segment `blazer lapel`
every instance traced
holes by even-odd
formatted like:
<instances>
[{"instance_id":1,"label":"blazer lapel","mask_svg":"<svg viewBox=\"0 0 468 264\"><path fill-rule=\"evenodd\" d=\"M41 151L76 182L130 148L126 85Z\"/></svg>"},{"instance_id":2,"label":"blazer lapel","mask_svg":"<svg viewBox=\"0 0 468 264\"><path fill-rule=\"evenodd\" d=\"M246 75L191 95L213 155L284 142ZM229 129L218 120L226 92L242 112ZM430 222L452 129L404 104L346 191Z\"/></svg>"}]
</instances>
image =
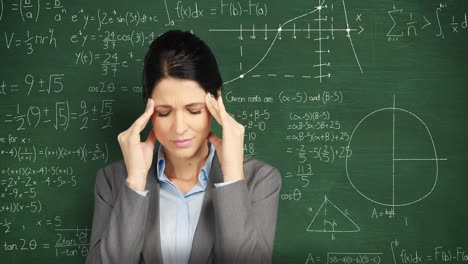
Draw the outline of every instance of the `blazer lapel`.
<instances>
[{"instance_id":1,"label":"blazer lapel","mask_svg":"<svg viewBox=\"0 0 468 264\"><path fill-rule=\"evenodd\" d=\"M206 263L213 248L215 232L214 228L214 216L211 192L214 187L214 183L218 183L223 182L223 176L220 164L216 154L214 155L206 189L204 195L202 207L193 240L189 263L193 264L198 263Z\"/></svg>"},{"instance_id":2,"label":"blazer lapel","mask_svg":"<svg viewBox=\"0 0 468 264\"><path fill-rule=\"evenodd\" d=\"M146 187L149 191L149 206L146 225L144 237L145 240L142 252L144 263L162 263L162 254L161 250L160 229L159 206L159 196L160 188L159 183L157 179L156 168L157 157L153 161L152 166L148 174L147 179ZM157 156L157 152L154 154Z\"/></svg>"}]
</instances>

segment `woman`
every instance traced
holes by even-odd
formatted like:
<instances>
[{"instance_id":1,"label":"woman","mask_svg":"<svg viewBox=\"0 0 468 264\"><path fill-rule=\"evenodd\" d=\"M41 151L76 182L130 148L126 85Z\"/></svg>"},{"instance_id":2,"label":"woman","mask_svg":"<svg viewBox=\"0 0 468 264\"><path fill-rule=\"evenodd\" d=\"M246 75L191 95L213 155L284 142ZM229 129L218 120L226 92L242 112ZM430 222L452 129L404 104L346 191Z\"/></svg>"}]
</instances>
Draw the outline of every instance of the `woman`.
<instances>
[{"instance_id":1,"label":"woman","mask_svg":"<svg viewBox=\"0 0 468 264\"><path fill-rule=\"evenodd\" d=\"M238 123L226 112L221 95L222 80L213 54L206 44L189 32L168 31L157 38L150 46L145 58L143 74L144 98L147 103L145 112L125 131L119 134L118 139L124 158L98 171L96 181L93 226L87 263L271 263L281 179L279 170L265 163L243 155L244 127ZM210 132L212 115L222 127L222 140ZM140 133L151 119L153 127L145 142L140 142ZM161 144L155 149L156 140Z\"/></svg>"}]
</instances>

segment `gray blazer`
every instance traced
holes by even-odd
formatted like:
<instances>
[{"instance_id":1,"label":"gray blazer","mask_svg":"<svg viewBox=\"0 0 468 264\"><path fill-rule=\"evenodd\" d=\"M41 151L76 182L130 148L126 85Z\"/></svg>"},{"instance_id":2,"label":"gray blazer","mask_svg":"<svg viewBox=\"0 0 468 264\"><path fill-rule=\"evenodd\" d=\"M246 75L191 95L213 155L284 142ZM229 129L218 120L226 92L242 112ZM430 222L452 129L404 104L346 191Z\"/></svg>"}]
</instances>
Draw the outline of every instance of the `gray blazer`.
<instances>
[{"instance_id":1,"label":"gray blazer","mask_svg":"<svg viewBox=\"0 0 468 264\"><path fill-rule=\"evenodd\" d=\"M279 171L267 163L248 157L244 157L244 173L245 179L226 186L215 188L214 183L223 182L223 175L217 155L214 156L202 207L194 237L189 263L271 263L277 216L278 203L281 185L281 177ZM94 214L89 254L86 260L86 264L105 263L162 263L161 244L165 242L160 240L159 207L159 184L156 174L156 154L148 174L146 188L149 192L145 198L127 187L125 179L127 175L125 163L121 160L99 170L96 177Z\"/></svg>"}]
</instances>

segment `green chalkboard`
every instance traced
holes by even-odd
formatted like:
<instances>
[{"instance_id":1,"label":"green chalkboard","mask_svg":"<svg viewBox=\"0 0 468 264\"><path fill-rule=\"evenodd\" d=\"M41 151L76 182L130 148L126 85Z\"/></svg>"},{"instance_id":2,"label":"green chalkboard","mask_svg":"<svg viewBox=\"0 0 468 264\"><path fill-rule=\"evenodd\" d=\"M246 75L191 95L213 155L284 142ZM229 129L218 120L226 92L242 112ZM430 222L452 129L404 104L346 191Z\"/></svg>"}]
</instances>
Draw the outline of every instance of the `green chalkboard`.
<instances>
[{"instance_id":1,"label":"green chalkboard","mask_svg":"<svg viewBox=\"0 0 468 264\"><path fill-rule=\"evenodd\" d=\"M142 61L148 45L158 34L170 29L192 30L212 48L217 58L224 81L224 100L230 113L246 127L245 154L272 164L281 171L283 181L274 251L274 263L400 264L413 263L468 263L467 161L468 111L468 2L461 0L438 1L290 0L124 1L0 0L0 263L83 263L88 251L93 208L93 189L97 169L122 158L116 136L131 125L143 110L141 79Z\"/></svg>"}]
</instances>

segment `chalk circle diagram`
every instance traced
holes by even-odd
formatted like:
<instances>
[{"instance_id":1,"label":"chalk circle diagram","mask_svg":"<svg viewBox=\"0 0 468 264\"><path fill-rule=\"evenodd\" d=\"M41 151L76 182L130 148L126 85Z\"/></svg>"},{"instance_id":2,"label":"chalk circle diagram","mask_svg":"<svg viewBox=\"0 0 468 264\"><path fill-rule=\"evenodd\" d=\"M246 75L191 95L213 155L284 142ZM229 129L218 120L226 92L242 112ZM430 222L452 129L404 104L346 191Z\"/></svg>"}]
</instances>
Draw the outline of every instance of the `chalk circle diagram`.
<instances>
[{"instance_id":1,"label":"chalk circle diagram","mask_svg":"<svg viewBox=\"0 0 468 264\"><path fill-rule=\"evenodd\" d=\"M332 239L334 239L333 233L355 232L359 232L361 230L356 223L347 215L347 211L343 211L333 203L325 196L323 201L320 207L315 214L309 225L305 231L311 232L315 232L332 233Z\"/></svg>"},{"instance_id":2,"label":"chalk circle diagram","mask_svg":"<svg viewBox=\"0 0 468 264\"><path fill-rule=\"evenodd\" d=\"M383 108L374 111L365 116L356 126L351 134L348 146L351 153L346 159L346 175L353 188L366 199L380 205L389 206L407 206L419 202L428 196L434 189L437 183L438 175L438 161L443 159L438 159L435 144L429 129L422 119L415 114L405 109L397 108L393 102L393 107Z\"/></svg>"}]
</instances>

